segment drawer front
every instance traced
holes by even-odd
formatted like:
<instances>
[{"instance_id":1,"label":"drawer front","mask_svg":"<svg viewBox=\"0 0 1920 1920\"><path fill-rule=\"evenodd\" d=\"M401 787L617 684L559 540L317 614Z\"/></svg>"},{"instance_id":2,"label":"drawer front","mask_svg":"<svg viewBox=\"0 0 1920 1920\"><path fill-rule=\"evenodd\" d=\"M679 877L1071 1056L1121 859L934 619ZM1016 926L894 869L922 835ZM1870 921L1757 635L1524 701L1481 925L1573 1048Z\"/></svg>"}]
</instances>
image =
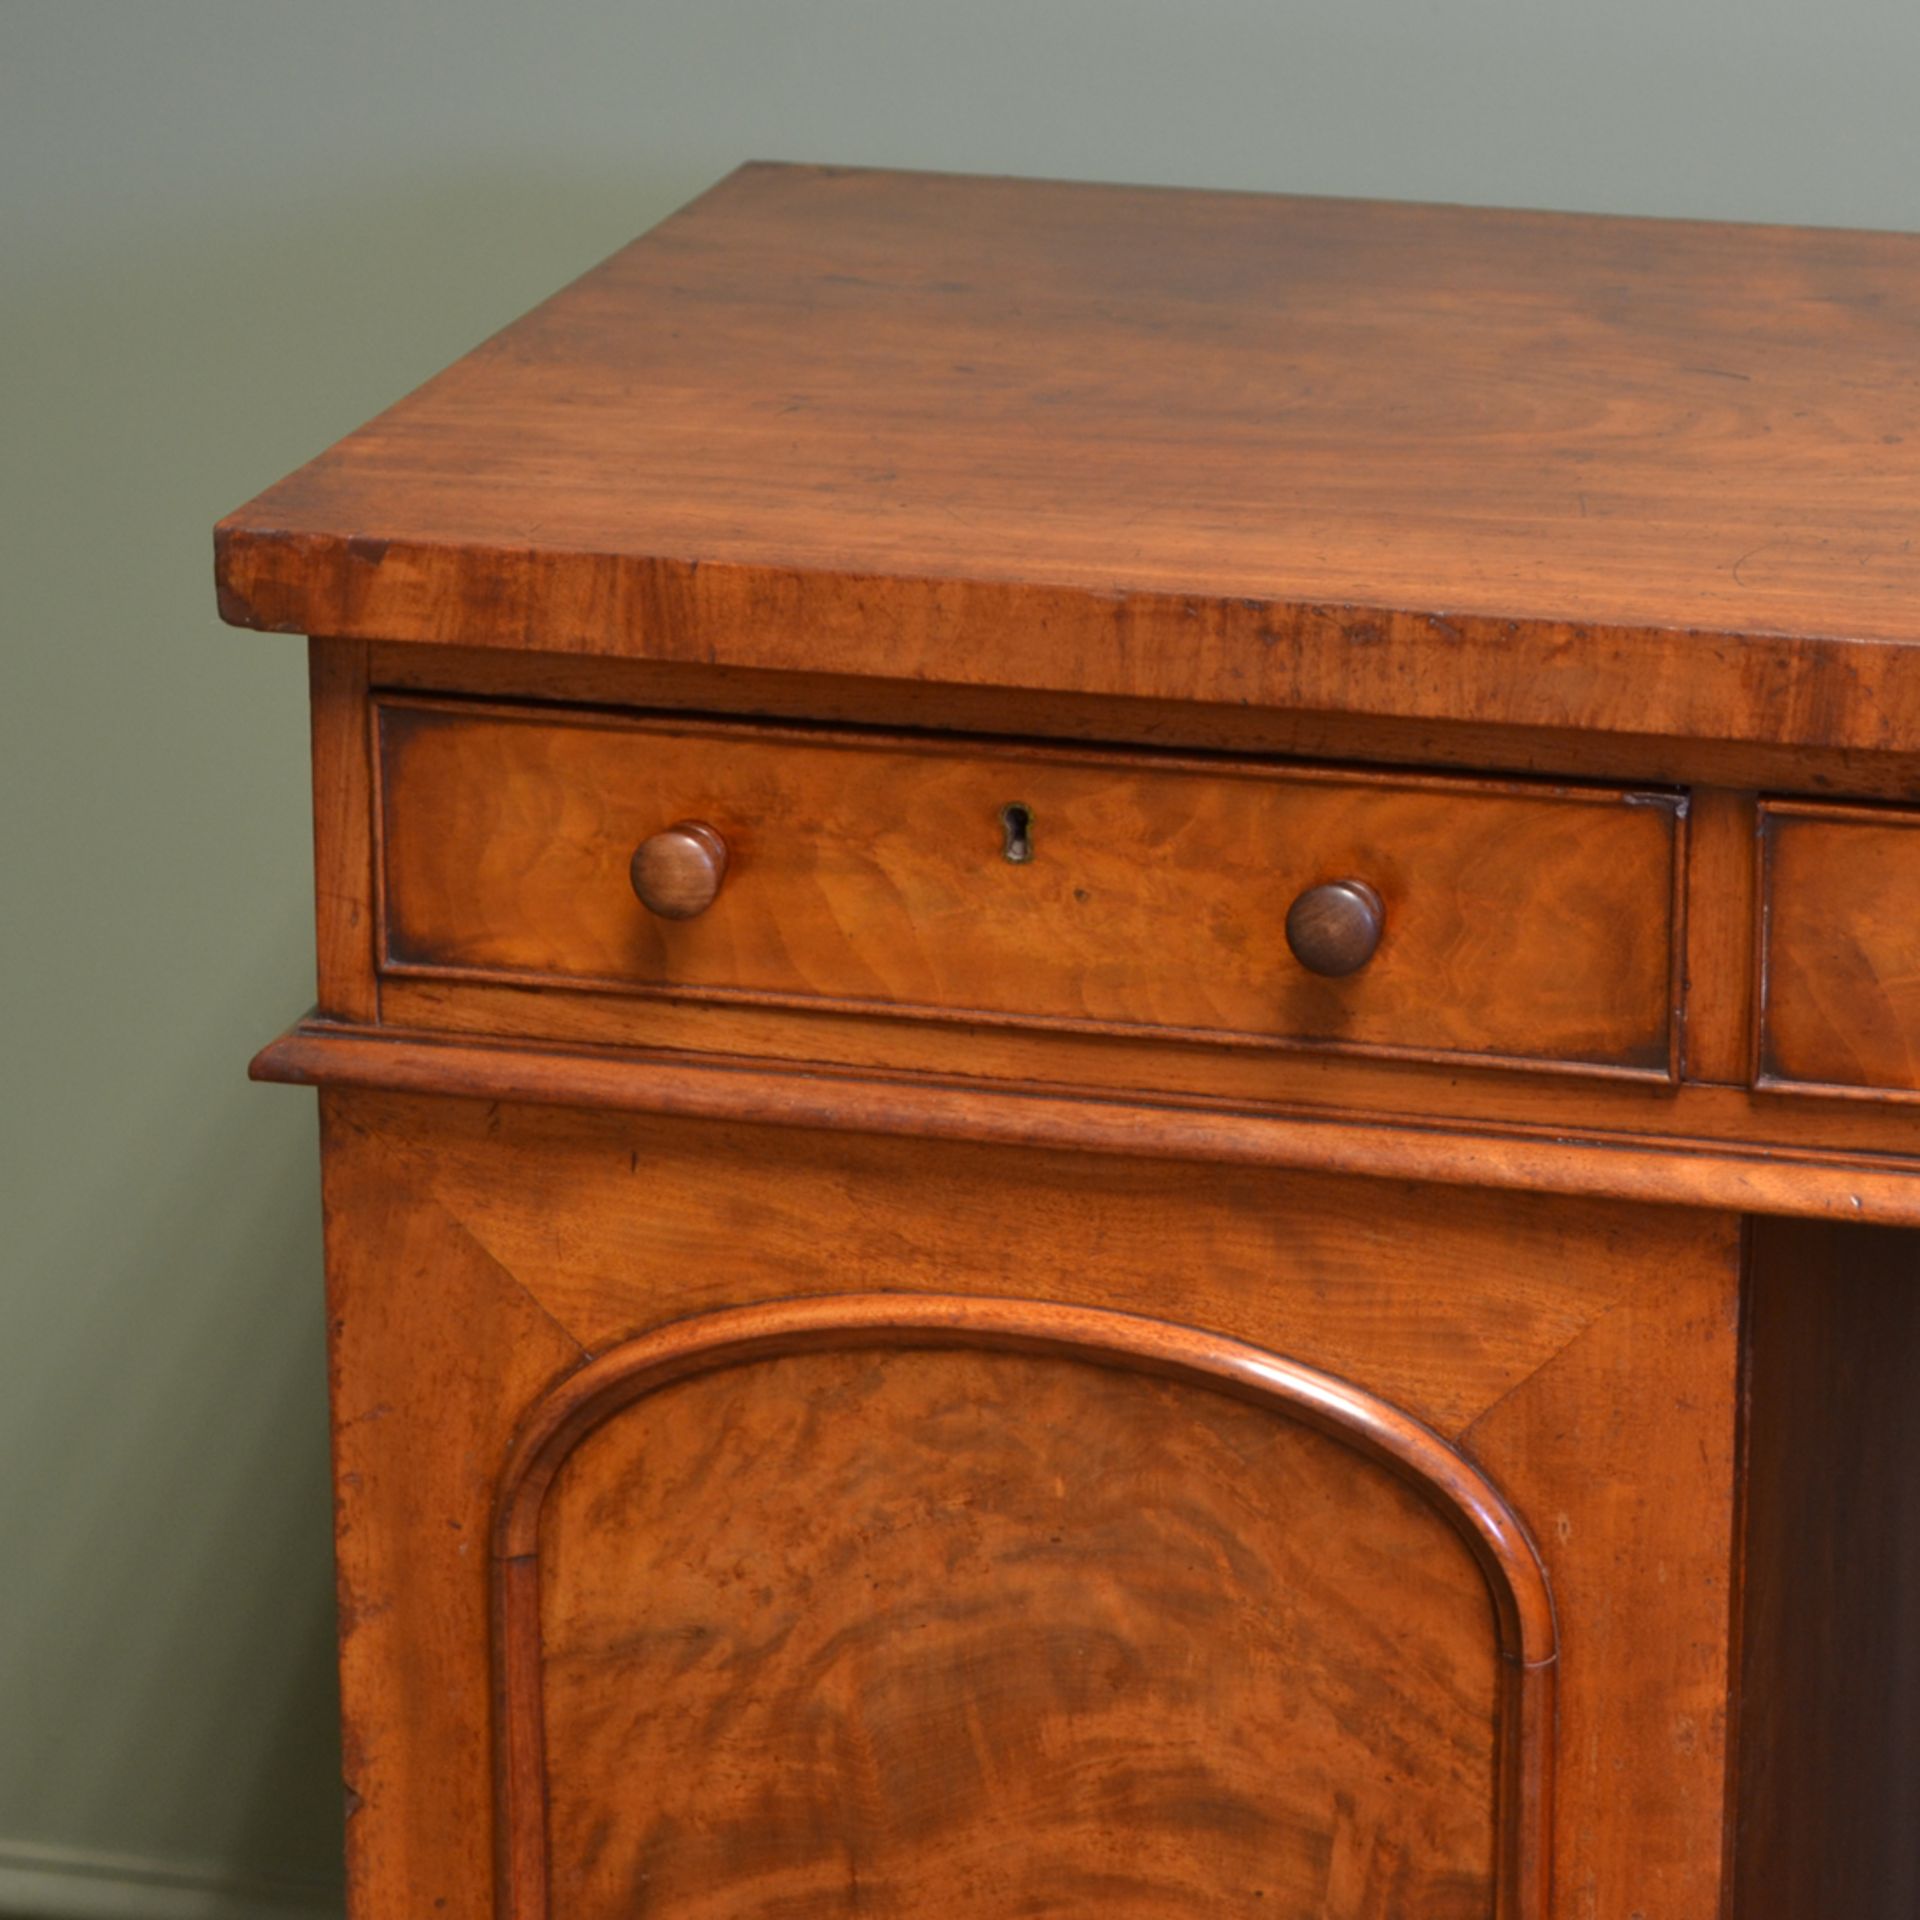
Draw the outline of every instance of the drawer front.
<instances>
[{"instance_id":1,"label":"drawer front","mask_svg":"<svg viewBox=\"0 0 1920 1920\"><path fill-rule=\"evenodd\" d=\"M1655 1077L1671 1075L1679 808L1672 796L1156 759L1147 756L388 701L378 708L383 966L387 971L995 1022L1150 1031L1219 1042L1450 1056ZM638 845L680 822L702 822L724 845L725 872L713 901L688 918L661 918L636 899L629 866ZM1288 945L1288 914L1304 893L1361 881L1380 909L1378 947L1343 978L1308 971ZM1320 935L1355 938L1350 892ZM712 880L708 855L686 844L699 880Z\"/></svg>"},{"instance_id":2,"label":"drawer front","mask_svg":"<svg viewBox=\"0 0 1920 1920\"><path fill-rule=\"evenodd\" d=\"M1920 1097L1920 813L1771 801L1761 808L1760 960L1756 1078L1762 1086Z\"/></svg>"}]
</instances>

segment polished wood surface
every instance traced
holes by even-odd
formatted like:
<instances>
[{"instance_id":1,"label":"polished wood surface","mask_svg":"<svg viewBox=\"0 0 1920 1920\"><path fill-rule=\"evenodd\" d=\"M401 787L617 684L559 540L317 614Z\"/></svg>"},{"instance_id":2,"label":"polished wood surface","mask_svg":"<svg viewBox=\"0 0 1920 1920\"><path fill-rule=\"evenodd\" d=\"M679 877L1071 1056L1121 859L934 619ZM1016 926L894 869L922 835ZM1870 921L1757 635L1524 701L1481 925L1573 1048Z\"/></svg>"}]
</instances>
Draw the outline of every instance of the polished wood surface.
<instances>
[{"instance_id":1,"label":"polished wood surface","mask_svg":"<svg viewBox=\"0 0 1920 1920\"><path fill-rule=\"evenodd\" d=\"M1920 655L1920 390L1910 378L1920 239L753 166L222 525L216 563L227 617L312 637L318 1005L254 1069L321 1088L351 1920L1047 1912L1336 1920L1913 1920L1920 1683L1912 1641L1920 1344Z\"/></svg>"},{"instance_id":2,"label":"polished wood surface","mask_svg":"<svg viewBox=\"0 0 1920 1920\"><path fill-rule=\"evenodd\" d=\"M1527 726L1492 720L1445 722L1358 712L1135 696L1019 692L823 670L770 671L630 658L508 651L449 643L374 643L367 645L373 684L391 690L882 727L965 732L1148 747L1546 777L1902 799L1920 790L1920 750L1895 738L1875 749L1808 747L1770 738L1726 740L1716 732L1594 731L1560 722ZM1704 701L1693 724L1711 726L1712 705Z\"/></svg>"},{"instance_id":3,"label":"polished wood surface","mask_svg":"<svg viewBox=\"0 0 1920 1920\"><path fill-rule=\"evenodd\" d=\"M509 1732L510 1914L766 1911L992 1914L1094 1900L1123 1914L1251 1906L1492 1916L1543 1911L1545 1730L1556 1633L1545 1578L1518 1521L1473 1466L1398 1411L1328 1376L1220 1337L1056 1303L844 1295L699 1317L612 1350L535 1410L507 1474L501 1505L503 1699L528 1704ZM651 1819L624 1841L618 1783L639 1766L655 1774ZM760 1786L760 1756L789 1755L775 1795Z\"/></svg>"},{"instance_id":4,"label":"polished wood surface","mask_svg":"<svg viewBox=\"0 0 1920 1920\"><path fill-rule=\"evenodd\" d=\"M1769 1087L1822 1086L1907 1099L1920 1098L1920 814L1888 809L1834 808L1770 801L1763 810L1758 1076Z\"/></svg>"},{"instance_id":5,"label":"polished wood surface","mask_svg":"<svg viewBox=\"0 0 1920 1920\"><path fill-rule=\"evenodd\" d=\"M1326 1443L1212 1396L1186 1397L1093 1369L910 1354L883 1369L840 1357L782 1363L746 1397L704 1381L621 1419L569 1463L550 1522L542 1629L552 1905L510 1896L514 1916L668 1914L731 1920L744 1912L961 1917L1094 1910L1124 1917L1229 1911L1416 1913L1439 1920L1491 1920L1494 1903L1496 1697L1503 1670L1492 1644L1485 1591L1460 1544L1415 1498ZM646 1820L632 1819L624 1782L650 1776Z\"/></svg>"},{"instance_id":6,"label":"polished wood surface","mask_svg":"<svg viewBox=\"0 0 1920 1920\"><path fill-rule=\"evenodd\" d=\"M343 1223L328 1238L328 1317L348 1907L355 1920L414 1910L482 1920L493 1913L493 1697L482 1665L491 1633L486 1542L494 1482L524 1408L585 1357L582 1349L441 1206L403 1186L411 1161L399 1147L384 1178L370 1180L352 1152L352 1121L336 1104L322 1103L325 1193Z\"/></svg>"},{"instance_id":7,"label":"polished wood surface","mask_svg":"<svg viewBox=\"0 0 1920 1920\"><path fill-rule=\"evenodd\" d=\"M1319 884L1302 893L1288 910L1285 926L1287 943L1297 960L1312 973L1337 979L1358 971L1374 957L1385 929L1385 908L1376 890L1365 881L1348 880Z\"/></svg>"},{"instance_id":8,"label":"polished wood surface","mask_svg":"<svg viewBox=\"0 0 1920 1920\"><path fill-rule=\"evenodd\" d=\"M486 1539L518 1426L522 1461L569 1408L596 1404L626 1342L702 1347L697 1318L759 1303L806 1303L831 1326L847 1293L881 1293L899 1317L943 1311L925 1296L1040 1297L1055 1307L1149 1312L1168 1351L1237 1342L1343 1382L1425 1426L1491 1484L1532 1537L1551 1587L1560 1650L1551 1820L1554 1888L1606 1913L1634 1906L1711 1916L1721 1882L1740 1232L1732 1216L1440 1187L870 1136L850 1137L450 1099L328 1095L328 1216L342 1245L353 1368L368 1375L339 1412L360 1458L377 1448L385 1486L410 1486L412 1524L437 1536L418 1553L391 1524L358 1545L408 1597L414 1629L435 1604L456 1624L487 1603ZM450 1830L428 1798L404 1798L377 1744L355 1786L387 1867L361 1894L377 1910L406 1892L462 1876L492 1826ZM388 1664L349 1698L349 1717L376 1728L417 1688L490 1696L490 1639L461 1627L409 1642L404 1630L371 1641ZM491 1374L494 1339L517 1339L514 1382L548 1369L511 1421L456 1395L436 1412L429 1384L446 1369ZM457 1273L488 1272L500 1311L402 1276L431 1274L433 1240L444 1239ZM489 1752L469 1742L446 1749L441 1763L488 1773ZM395 1367L430 1383L381 1414ZM1622 1413L1626 1377L1662 1417L1646 1423ZM916 1456L896 1447L884 1479L911 1485ZM1356 1894L1330 1914L1390 1920ZM516 1336L516 1313L542 1314L548 1336ZM738 1417L758 1419L759 1394L742 1389ZM946 1582L930 1572L923 1591L934 1607Z\"/></svg>"},{"instance_id":9,"label":"polished wood surface","mask_svg":"<svg viewBox=\"0 0 1920 1920\"><path fill-rule=\"evenodd\" d=\"M671 920L693 919L706 910L717 897L728 866L729 854L725 838L704 822L683 821L648 836L636 849L629 864L629 879L637 899L656 917Z\"/></svg>"},{"instance_id":10,"label":"polished wood surface","mask_svg":"<svg viewBox=\"0 0 1920 1920\"><path fill-rule=\"evenodd\" d=\"M1680 840L1677 799L1657 793L1420 778L775 730L387 701L378 709L384 970L596 985L688 996L1131 1028L1382 1053L1484 1056L1665 1078L1672 1071ZM681 816L708 821L730 849L726 890L696 922L672 928L635 909L625 869L649 822ZM1289 948L1289 906L1324 878L1359 871L1384 907L1387 935L1362 975L1335 983L1299 963ZM1007 860L1003 812L1010 803L1027 809L1033 858Z\"/></svg>"},{"instance_id":11,"label":"polished wood surface","mask_svg":"<svg viewBox=\"0 0 1920 1920\"><path fill-rule=\"evenodd\" d=\"M1698 1084L1747 1086L1752 1080L1753 1059L1755 899L1757 880L1757 795L1753 792L1697 785L1689 795L1687 936L1683 1078Z\"/></svg>"},{"instance_id":12,"label":"polished wood surface","mask_svg":"<svg viewBox=\"0 0 1920 1920\"><path fill-rule=\"evenodd\" d=\"M1567 1194L1616 1195L1659 1206L1728 1207L1755 1212L1920 1225L1920 1183L1912 1166L1870 1148L1838 1152L1734 1138L1724 1142L1536 1124L1499 1125L1463 1118L1442 1129L1423 1117L1299 1105L1252 1112L1217 1102L1153 1102L1093 1097L1073 1089L998 1088L966 1078L797 1068L784 1062L691 1059L671 1051L641 1054L547 1045L536 1048L354 1029L314 1020L289 1031L254 1059L252 1073L264 1081L397 1092L439 1091L465 1098L752 1122L838 1132L909 1130L929 1138L1052 1147L1131 1159L1147 1156L1414 1178L1451 1184Z\"/></svg>"},{"instance_id":13,"label":"polished wood surface","mask_svg":"<svg viewBox=\"0 0 1920 1920\"><path fill-rule=\"evenodd\" d=\"M377 914L374 867L371 860L373 788L366 712L369 672L368 649L353 643L313 643L309 649L315 877L317 1007L338 1019L376 1021L380 1014L375 950Z\"/></svg>"},{"instance_id":14,"label":"polished wood surface","mask_svg":"<svg viewBox=\"0 0 1920 1920\"><path fill-rule=\"evenodd\" d=\"M1920 734L1920 688L1906 658L1920 589L1920 398L1908 376L1920 302L1920 238L805 168L749 166L222 525L219 578L229 619L283 630L1320 710L1909 751Z\"/></svg>"}]
</instances>

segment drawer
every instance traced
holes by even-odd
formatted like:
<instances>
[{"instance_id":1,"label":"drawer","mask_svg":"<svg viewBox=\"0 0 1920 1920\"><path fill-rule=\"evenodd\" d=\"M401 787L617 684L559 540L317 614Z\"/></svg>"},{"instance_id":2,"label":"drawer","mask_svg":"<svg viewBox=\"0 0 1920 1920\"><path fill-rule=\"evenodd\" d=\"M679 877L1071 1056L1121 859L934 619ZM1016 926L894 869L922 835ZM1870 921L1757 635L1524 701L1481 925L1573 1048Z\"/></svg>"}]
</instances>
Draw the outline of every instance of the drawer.
<instances>
[{"instance_id":1,"label":"drawer","mask_svg":"<svg viewBox=\"0 0 1920 1920\"><path fill-rule=\"evenodd\" d=\"M382 964L385 972L957 1020L1151 1033L1213 1042L1449 1057L1664 1078L1672 1071L1681 806L1676 796L1032 747L388 699L377 706ZM637 899L629 866L640 844L686 821L709 828L726 863L716 896L691 918L662 918ZM1314 893L1292 923L1303 950L1323 965L1355 960L1377 908L1378 946L1338 978L1308 969L1289 946L1289 918L1304 895L1353 882L1343 893ZM681 841L695 895L708 854Z\"/></svg>"},{"instance_id":2,"label":"drawer","mask_svg":"<svg viewBox=\"0 0 1920 1920\"><path fill-rule=\"evenodd\" d=\"M1920 814L1889 809L1766 801L1761 809L1760 984L1757 1002L1756 1082L1768 1088L1920 1096Z\"/></svg>"}]
</instances>

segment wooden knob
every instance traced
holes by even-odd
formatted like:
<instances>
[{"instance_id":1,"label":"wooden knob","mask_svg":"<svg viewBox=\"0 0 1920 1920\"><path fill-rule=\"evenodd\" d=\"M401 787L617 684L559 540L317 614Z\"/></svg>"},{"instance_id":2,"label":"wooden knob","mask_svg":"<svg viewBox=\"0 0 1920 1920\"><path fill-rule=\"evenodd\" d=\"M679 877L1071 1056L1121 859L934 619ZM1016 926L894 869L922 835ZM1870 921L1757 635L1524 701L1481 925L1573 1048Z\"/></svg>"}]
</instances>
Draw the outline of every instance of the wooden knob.
<instances>
[{"instance_id":1,"label":"wooden knob","mask_svg":"<svg viewBox=\"0 0 1920 1920\"><path fill-rule=\"evenodd\" d=\"M631 883L636 896L651 913L668 920L684 920L698 916L711 905L719 892L728 864L727 844L716 830L702 822L682 821L653 834L636 849L630 864Z\"/></svg>"},{"instance_id":2,"label":"wooden knob","mask_svg":"<svg viewBox=\"0 0 1920 1920\"><path fill-rule=\"evenodd\" d=\"M1344 880L1312 887L1300 895L1289 910L1285 928L1288 945L1303 967L1320 976L1339 977L1355 973L1374 956L1384 929L1384 907L1376 891L1362 880Z\"/></svg>"}]
</instances>

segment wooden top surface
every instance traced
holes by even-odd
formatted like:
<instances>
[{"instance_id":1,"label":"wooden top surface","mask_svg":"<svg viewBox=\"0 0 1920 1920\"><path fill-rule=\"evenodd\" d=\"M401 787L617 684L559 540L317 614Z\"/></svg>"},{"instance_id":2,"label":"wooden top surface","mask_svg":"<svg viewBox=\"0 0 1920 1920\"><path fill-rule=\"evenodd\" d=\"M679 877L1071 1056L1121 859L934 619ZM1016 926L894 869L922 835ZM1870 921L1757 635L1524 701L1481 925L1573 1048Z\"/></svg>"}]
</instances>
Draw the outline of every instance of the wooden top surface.
<instances>
[{"instance_id":1,"label":"wooden top surface","mask_svg":"<svg viewBox=\"0 0 1920 1920\"><path fill-rule=\"evenodd\" d=\"M1920 237L753 165L740 172L221 524L222 611L234 622L279 630L1429 718L1912 750L1920 733Z\"/></svg>"}]
</instances>

